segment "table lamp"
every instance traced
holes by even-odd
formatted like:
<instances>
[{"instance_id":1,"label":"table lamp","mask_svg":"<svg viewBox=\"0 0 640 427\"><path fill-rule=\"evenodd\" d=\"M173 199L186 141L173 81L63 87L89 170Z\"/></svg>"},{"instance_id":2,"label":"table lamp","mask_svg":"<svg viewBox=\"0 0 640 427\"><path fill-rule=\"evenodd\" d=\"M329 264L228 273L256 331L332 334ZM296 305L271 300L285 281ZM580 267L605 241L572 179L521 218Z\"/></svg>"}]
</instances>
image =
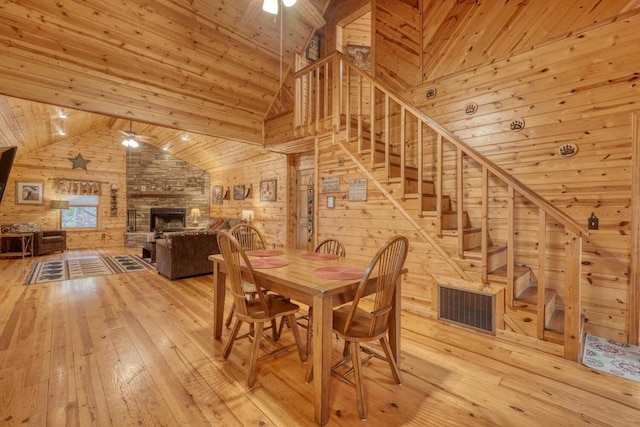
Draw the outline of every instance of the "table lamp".
<instances>
[{"instance_id":1,"label":"table lamp","mask_svg":"<svg viewBox=\"0 0 640 427\"><path fill-rule=\"evenodd\" d=\"M190 212L190 215L193 219L192 225L193 227L197 227L198 225L198 218L202 215L200 209L198 208L192 208Z\"/></svg>"}]
</instances>

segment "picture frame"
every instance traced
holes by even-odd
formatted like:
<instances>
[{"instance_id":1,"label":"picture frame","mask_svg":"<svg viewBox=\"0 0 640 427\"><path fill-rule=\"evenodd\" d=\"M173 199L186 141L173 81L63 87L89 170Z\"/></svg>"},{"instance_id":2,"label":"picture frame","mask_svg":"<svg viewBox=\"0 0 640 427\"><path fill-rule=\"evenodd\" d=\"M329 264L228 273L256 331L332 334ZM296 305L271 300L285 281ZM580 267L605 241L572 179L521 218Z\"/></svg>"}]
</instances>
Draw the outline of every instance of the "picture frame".
<instances>
[{"instance_id":1,"label":"picture frame","mask_svg":"<svg viewBox=\"0 0 640 427\"><path fill-rule=\"evenodd\" d=\"M268 180L262 180L260 183L260 201L277 201L277 179L270 179Z\"/></svg>"},{"instance_id":2,"label":"picture frame","mask_svg":"<svg viewBox=\"0 0 640 427\"><path fill-rule=\"evenodd\" d=\"M359 68L364 71L371 71L371 49L369 46L351 45L347 45L345 55L347 59L355 64Z\"/></svg>"},{"instance_id":3,"label":"picture frame","mask_svg":"<svg viewBox=\"0 0 640 427\"><path fill-rule=\"evenodd\" d=\"M30 182L22 181L20 182L16 182L16 204L40 205L44 203L44 182Z\"/></svg>"},{"instance_id":4,"label":"picture frame","mask_svg":"<svg viewBox=\"0 0 640 427\"><path fill-rule=\"evenodd\" d=\"M212 187L212 204L215 205L222 205L223 203L223 186L219 186L217 185Z\"/></svg>"},{"instance_id":5,"label":"picture frame","mask_svg":"<svg viewBox=\"0 0 640 427\"><path fill-rule=\"evenodd\" d=\"M333 196L328 196L327 199L327 208L329 209L333 209L335 206L335 197Z\"/></svg>"},{"instance_id":6,"label":"picture frame","mask_svg":"<svg viewBox=\"0 0 640 427\"><path fill-rule=\"evenodd\" d=\"M306 59L310 61L316 61L320 59L321 53L321 36L319 33L315 33L312 37L307 47L306 52Z\"/></svg>"},{"instance_id":7,"label":"picture frame","mask_svg":"<svg viewBox=\"0 0 640 427\"><path fill-rule=\"evenodd\" d=\"M233 194L233 200L244 200L245 192L245 186L242 184L238 185L234 185Z\"/></svg>"}]
</instances>

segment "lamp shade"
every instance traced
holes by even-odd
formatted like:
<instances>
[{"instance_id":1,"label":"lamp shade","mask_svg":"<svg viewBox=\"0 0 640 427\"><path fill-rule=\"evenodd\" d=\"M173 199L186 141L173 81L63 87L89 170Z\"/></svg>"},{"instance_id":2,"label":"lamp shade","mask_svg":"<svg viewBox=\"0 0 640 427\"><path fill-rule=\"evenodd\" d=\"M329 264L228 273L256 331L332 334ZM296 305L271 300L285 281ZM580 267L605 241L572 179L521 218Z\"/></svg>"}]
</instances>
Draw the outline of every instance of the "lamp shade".
<instances>
[{"instance_id":1,"label":"lamp shade","mask_svg":"<svg viewBox=\"0 0 640 427\"><path fill-rule=\"evenodd\" d=\"M197 220L202 214L199 208L192 208L190 212L190 215L193 219L192 225L193 227L197 227L198 225L198 220Z\"/></svg>"},{"instance_id":2,"label":"lamp shade","mask_svg":"<svg viewBox=\"0 0 640 427\"><path fill-rule=\"evenodd\" d=\"M278 1L280 0L264 0L262 10L268 13L274 14L274 15L278 13Z\"/></svg>"},{"instance_id":3,"label":"lamp shade","mask_svg":"<svg viewBox=\"0 0 640 427\"><path fill-rule=\"evenodd\" d=\"M60 210L69 208L69 201L63 200L52 200L51 203L51 209L60 209Z\"/></svg>"}]
</instances>

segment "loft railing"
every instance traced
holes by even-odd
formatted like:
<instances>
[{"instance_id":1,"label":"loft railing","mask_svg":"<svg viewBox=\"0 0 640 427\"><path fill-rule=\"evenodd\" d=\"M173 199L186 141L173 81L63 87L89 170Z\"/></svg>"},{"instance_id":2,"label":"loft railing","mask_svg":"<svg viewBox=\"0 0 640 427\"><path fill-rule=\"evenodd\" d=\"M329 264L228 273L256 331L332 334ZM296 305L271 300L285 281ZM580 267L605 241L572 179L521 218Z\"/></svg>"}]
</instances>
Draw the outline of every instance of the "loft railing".
<instances>
[{"instance_id":1,"label":"loft railing","mask_svg":"<svg viewBox=\"0 0 640 427\"><path fill-rule=\"evenodd\" d=\"M545 288L558 288L559 284L549 278L564 272L563 294L564 306L564 354L567 359L577 360L580 346L581 308L580 288L582 239L589 232L565 213L540 196L429 117L349 62L341 53L336 52L294 74L296 95L294 115L294 136L301 138L328 132L344 132L346 142L357 144L357 154L370 155L370 170L383 169L387 182L400 182L402 198L418 198L418 216L435 215L436 233L441 238L446 209L452 202L445 203L447 190L455 197L455 230L457 234L457 256L463 260L467 257L465 235L467 207L464 202L475 189L480 190L479 203L467 208L475 212L481 229L480 250L481 264L480 280L487 284L491 272L496 268L491 261L490 248L492 240L501 239L506 247L506 288L508 305L512 306L515 296L515 264L535 265L533 273L537 281L537 337L545 339L545 327L551 315L545 307ZM433 181L435 203L428 204L424 196L428 180ZM489 233L492 221L506 224L501 231ZM516 246L535 246L537 259L531 259L532 249L516 251ZM516 242L516 235L529 235L529 242ZM416 183L411 189L408 183L411 179ZM564 265L557 265L560 258L564 259ZM529 218L534 215L538 218L532 222ZM515 227L525 224L522 231ZM425 170L432 172L425 177Z\"/></svg>"}]
</instances>

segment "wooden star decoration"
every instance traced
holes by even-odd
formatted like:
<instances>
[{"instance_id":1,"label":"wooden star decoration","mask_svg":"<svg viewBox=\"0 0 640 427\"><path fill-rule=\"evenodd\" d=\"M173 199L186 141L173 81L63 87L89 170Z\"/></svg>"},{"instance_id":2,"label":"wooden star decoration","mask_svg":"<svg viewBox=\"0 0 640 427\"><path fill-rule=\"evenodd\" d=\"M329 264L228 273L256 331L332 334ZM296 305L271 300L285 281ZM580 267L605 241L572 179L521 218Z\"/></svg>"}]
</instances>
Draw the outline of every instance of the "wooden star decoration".
<instances>
[{"instance_id":1,"label":"wooden star decoration","mask_svg":"<svg viewBox=\"0 0 640 427\"><path fill-rule=\"evenodd\" d=\"M83 158L81 154L79 154L74 158L68 158L73 164L73 165L72 169L79 168L83 168L81 169L87 170L87 163L91 161Z\"/></svg>"}]
</instances>

